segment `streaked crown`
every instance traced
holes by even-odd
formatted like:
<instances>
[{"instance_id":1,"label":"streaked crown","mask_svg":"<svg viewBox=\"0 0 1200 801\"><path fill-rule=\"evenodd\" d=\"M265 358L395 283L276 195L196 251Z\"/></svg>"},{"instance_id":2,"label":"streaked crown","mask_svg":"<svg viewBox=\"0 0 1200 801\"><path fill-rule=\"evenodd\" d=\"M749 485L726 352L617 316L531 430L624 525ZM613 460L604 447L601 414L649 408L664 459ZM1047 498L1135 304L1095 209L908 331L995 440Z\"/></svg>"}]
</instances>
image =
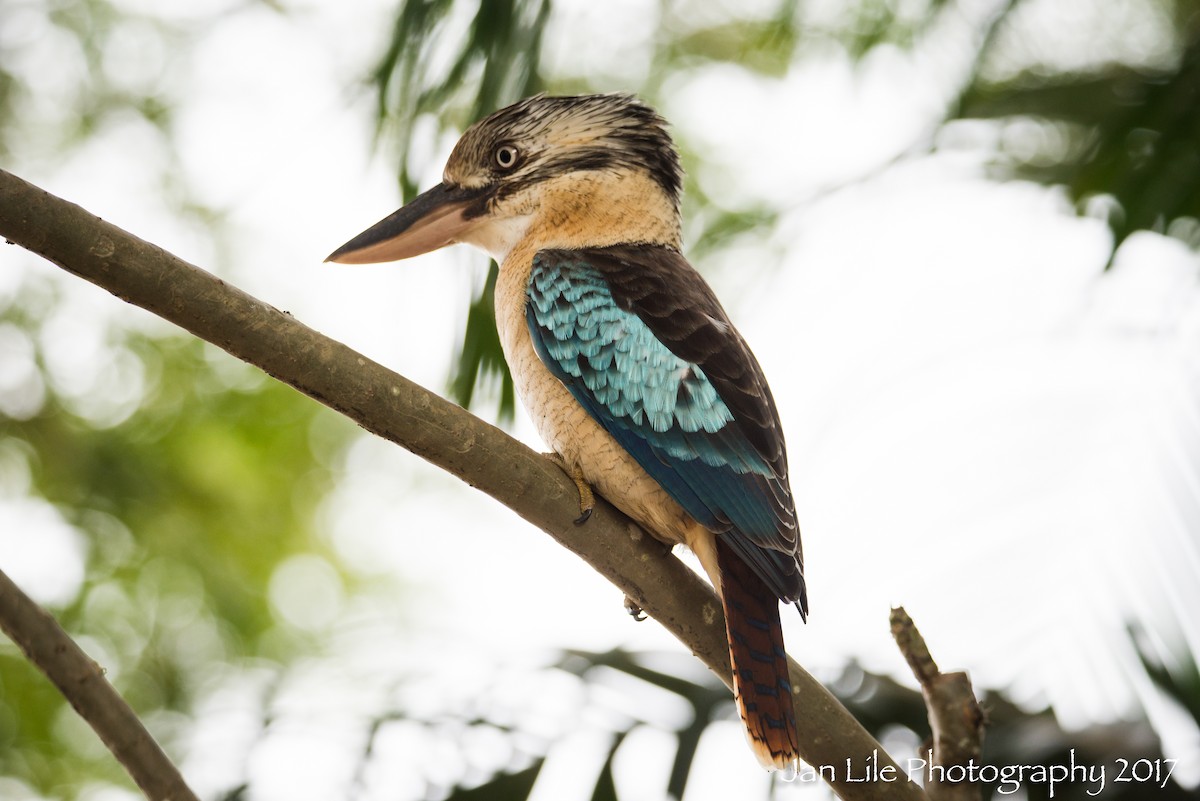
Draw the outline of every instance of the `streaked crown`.
<instances>
[{"instance_id":1,"label":"streaked crown","mask_svg":"<svg viewBox=\"0 0 1200 801\"><path fill-rule=\"evenodd\" d=\"M468 187L497 186L497 201L546 179L573 172L630 169L646 172L657 183L677 210L681 191L682 171L676 149L666 129L666 122L654 110L630 94L615 93L579 96L534 96L500 110L472 125L457 143L445 167L445 183Z\"/></svg>"}]
</instances>

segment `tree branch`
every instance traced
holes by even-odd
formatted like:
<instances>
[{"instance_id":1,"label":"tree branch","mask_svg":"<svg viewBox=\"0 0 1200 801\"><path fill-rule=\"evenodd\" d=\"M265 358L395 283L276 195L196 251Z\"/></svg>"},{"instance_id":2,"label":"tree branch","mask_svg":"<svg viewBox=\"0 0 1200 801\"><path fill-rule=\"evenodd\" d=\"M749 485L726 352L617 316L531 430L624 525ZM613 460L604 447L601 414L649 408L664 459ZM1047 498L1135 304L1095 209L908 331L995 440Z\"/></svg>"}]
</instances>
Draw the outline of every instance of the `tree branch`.
<instances>
[{"instance_id":1,"label":"tree branch","mask_svg":"<svg viewBox=\"0 0 1200 801\"><path fill-rule=\"evenodd\" d=\"M975 697L969 677L965 672L941 673L933 659L923 638L911 618L901 606L891 611L891 627L894 639L909 665L921 688L933 735L932 755L926 768L926 790L932 801L979 801L982 796L979 783L958 779L960 770L965 777L981 765L982 744L985 716Z\"/></svg>"},{"instance_id":2,"label":"tree branch","mask_svg":"<svg viewBox=\"0 0 1200 801\"><path fill-rule=\"evenodd\" d=\"M30 661L41 669L82 717L89 723L147 797L156 801L199 801L178 771L124 699L106 679L101 668L65 633L52 616L37 605L4 573L0 570L0 627L21 649Z\"/></svg>"},{"instance_id":3,"label":"tree branch","mask_svg":"<svg viewBox=\"0 0 1200 801\"><path fill-rule=\"evenodd\" d=\"M5 172L0 170L0 235L131 303L151 311L253 365L355 421L365 429L398 444L500 501L582 558L664 626L729 685L731 681L722 607L709 586L609 504L600 503L586 526L573 526L578 510L575 486L557 466L473 415L206 272ZM924 793L897 767L890 782L851 781L847 765L857 766L856 778L873 757L880 767L893 764L880 745L820 683L792 661L790 667L803 759L813 766L835 766L834 790L845 800L924 799Z\"/></svg>"}]
</instances>

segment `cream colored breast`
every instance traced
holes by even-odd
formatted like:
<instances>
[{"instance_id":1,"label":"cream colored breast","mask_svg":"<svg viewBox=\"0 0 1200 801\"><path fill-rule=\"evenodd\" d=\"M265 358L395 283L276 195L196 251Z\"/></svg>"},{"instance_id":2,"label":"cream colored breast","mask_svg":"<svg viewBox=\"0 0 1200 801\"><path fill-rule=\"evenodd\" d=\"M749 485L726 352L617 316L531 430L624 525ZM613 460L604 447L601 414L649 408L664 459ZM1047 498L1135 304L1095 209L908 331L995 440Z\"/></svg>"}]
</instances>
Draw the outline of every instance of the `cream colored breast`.
<instances>
[{"instance_id":1,"label":"cream colored breast","mask_svg":"<svg viewBox=\"0 0 1200 801\"><path fill-rule=\"evenodd\" d=\"M509 255L501 269L496 289L496 314L501 343L515 383L517 393L544 441L570 464L578 465L589 483L604 497L666 543L679 543L689 541L689 530L697 525L683 510L589 414L542 362L534 349L525 316L526 288L534 251L527 247L518 247Z\"/></svg>"}]
</instances>

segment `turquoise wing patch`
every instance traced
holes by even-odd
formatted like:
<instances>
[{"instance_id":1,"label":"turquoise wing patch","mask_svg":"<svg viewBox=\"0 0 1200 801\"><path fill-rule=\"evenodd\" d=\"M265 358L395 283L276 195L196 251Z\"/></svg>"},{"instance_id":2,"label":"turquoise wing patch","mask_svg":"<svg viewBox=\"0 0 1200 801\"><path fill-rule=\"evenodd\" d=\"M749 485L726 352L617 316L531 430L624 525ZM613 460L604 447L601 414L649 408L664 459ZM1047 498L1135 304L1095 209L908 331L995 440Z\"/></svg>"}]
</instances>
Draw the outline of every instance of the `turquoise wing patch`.
<instances>
[{"instance_id":1,"label":"turquoise wing patch","mask_svg":"<svg viewBox=\"0 0 1200 801\"><path fill-rule=\"evenodd\" d=\"M583 257L564 257L562 251L542 252L535 257L528 290L527 320L537 354L582 405L690 515L714 531L739 533L752 540L767 541L776 536L778 503L769 484L774 470L735 427L733 414L701 367L674 354L636 313L619 306L604 275Z\"/></svg>"}]
</instances>

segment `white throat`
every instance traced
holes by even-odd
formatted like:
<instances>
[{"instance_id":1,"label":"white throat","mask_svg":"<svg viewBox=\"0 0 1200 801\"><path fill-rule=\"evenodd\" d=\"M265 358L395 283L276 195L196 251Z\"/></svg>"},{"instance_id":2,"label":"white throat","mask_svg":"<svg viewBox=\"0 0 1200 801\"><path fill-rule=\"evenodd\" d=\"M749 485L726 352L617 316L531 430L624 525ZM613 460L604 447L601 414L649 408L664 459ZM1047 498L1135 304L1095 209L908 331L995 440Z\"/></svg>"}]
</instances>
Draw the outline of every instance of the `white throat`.
<instances>
[{"instance_id":1,"label":"white throat","mask_svg":"<svg viewBox=\"0 0 1200 801\"><path fill-rule=\"evenodd\" d=\"M529 214L491 220L475 225L461 236L460 241L487 252L497 263L503 264L508 255L516 244L524 238L531 224L533 217Z\"/></svg>"}]
</instances>

